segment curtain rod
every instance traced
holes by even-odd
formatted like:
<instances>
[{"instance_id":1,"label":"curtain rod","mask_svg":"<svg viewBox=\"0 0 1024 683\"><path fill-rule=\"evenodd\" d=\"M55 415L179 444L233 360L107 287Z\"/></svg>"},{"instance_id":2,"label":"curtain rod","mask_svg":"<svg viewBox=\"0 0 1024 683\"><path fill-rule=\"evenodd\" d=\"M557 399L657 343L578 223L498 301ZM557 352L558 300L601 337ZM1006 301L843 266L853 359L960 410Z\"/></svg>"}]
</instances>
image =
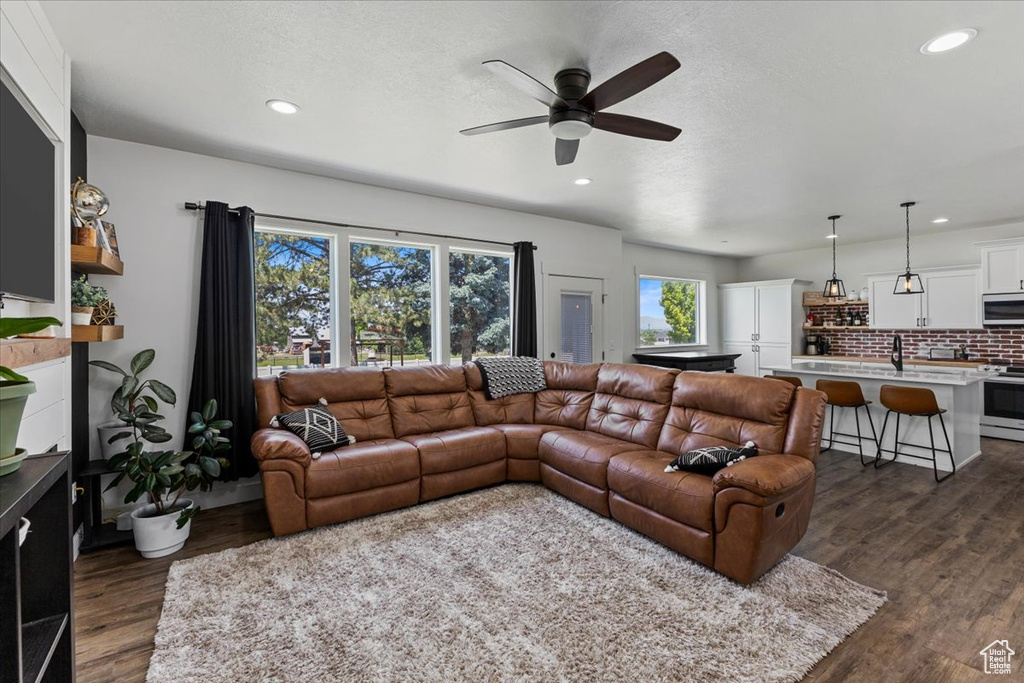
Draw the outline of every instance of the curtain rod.
<instances>
[{"instance_id":1,"label":"curtain rod","mask_svg":"<svg viewBox=\"0 0 1024 683\"><path fill-rule=\"evenodd\" d=\"M397 236L401 234L456 240L462 240L510 247L515 246L511 243L477 238L467 238L448 235L416 231L334 222L258 212L253 213L258 217L302 222L334 227L349 228L387 232L393 233ZM206 207L204 203L184 202L184 209L192 211L203 211ZM237 214L237 209L229 209L230 213ZM536 244L532 250L537 250Z\"/></svg>"}]
</instances>

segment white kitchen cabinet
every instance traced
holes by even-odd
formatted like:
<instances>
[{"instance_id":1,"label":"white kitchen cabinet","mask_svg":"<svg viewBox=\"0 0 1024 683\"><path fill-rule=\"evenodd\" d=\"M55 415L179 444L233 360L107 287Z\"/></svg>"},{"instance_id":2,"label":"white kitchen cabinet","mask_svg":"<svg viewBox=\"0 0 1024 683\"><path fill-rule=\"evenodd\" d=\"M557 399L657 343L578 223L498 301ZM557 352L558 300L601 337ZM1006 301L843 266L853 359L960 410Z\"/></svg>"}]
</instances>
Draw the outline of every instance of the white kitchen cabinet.
<instances>
[{"instance_id":1,"label":"white kitchen cabinet","mask_svg":"<svg viewBox=\"0 0 1024 683\"><path fill-rule=\"evenodd\" d=\"M871 328L886 329L905 329L918 327L921 315L921 295L917 294L908 295L904 294L898 295L893 293L897 275L894 274L869 278L868 284L870 295L869 319Z\"/></svg>"},{"instance_id":2,"label":"white kitchen cabinet","mask_svg":"<svg viewBox=\"0 0 1024 683\"><path fill-rule=\"evenodd\" d=\"M802 303L803 289L811 283L799 279L778 280L720 285L722 339L724 352L742 354L736 362L736 373L750 375L762 375L761 367L771 365L788 365L793 355L803 352L801 328L804 318Z\"/></svg>"},{"instance_id":3,"label":"white kitchen cabinet","mask_svg":"<svg viewBox=\"0 0 1024 683\"><path fill-rule=\"evenodd\" d=\"M983 293L1014 293L1024 291L1024 238L977 243L981 250L982 267L981 286Z\"/></svg>"},{"instance_id":4,"label":"white kitchen cabinet","mask_svg":"<svg viewBox=\"0 0 1024 683\"><path fill-rule=\"evenodd\" d=\"M981 278L977 268L958 270L946 270L927 273L922 273L922 280L925 291L922 298L921 327L937 329L973 329L982 327Z\"/></svg>"},{"instance_id":5,"label":"white kitchen cabinet","mask_svg":"<svg viewBox=\"0 0 1024 683\"><path fill-rule=\"evenodd\" d=\"M981 275L976 267L921 270L920 275L924 289L924 294L893 294L898 273L869 277L870 303L870 327L877 329L912 329L921 328L944 329L974 329L982 327L981 295Z\"/></svg>"}]
</instances>

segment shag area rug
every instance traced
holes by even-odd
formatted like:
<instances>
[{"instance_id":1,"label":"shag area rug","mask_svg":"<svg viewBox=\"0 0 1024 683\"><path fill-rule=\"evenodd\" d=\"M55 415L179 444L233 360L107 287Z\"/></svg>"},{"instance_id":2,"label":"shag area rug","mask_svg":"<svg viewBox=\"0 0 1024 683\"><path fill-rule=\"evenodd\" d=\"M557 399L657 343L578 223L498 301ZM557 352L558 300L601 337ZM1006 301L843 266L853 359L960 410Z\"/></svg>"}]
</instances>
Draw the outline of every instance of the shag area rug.
<instances>
[{"instance_id":1,"label":"shag area rug","mask_svg":"<svg viewBox=\"0 0 1024 683\"><path fill-rule=\"evenodd\" d=\"M790 556L749 588L741 586L615 522L602 517L538 485L508 484L407 509L177 562L170 568L148 683L267 681L522 681L796 681L885 602L885 596L813 562Z\"/></svg>"}]
</instances>

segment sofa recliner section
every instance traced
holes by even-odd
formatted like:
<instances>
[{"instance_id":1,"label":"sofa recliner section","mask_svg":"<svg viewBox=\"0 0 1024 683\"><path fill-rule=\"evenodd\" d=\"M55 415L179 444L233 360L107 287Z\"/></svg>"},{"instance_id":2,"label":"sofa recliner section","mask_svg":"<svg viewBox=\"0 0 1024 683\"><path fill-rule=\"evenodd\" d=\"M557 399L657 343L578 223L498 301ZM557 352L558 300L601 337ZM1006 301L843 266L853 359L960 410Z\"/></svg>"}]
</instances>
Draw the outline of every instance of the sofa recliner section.
<instances>
[{"instance_id":1,"label":"sofa recliner section","mask_svg":"<svg viewBox=\"0 0 1024 683\"><path fill-rule=\"evenodd\" d=\"M610 517L744 584L755 580L790 550L806 531L814 496L815 469L824 412L824 397L819 392L759 378L684 372L646 366L611 364L577 365L546 361L546 390L488 400L476 365L372 369L353 368L296 371L255 380L260 428L253 438L253 451L260 463L268 512L275 536L352 519L506 481L535 481L599 513ZM268 427L273 415L317 403L321 399L358 443L314 458L304 443L289 432ZM761 454L711 475L663 471L677 454L702 446L743 444L747 439L757 442Z\"/></svg>"}]
</instances>

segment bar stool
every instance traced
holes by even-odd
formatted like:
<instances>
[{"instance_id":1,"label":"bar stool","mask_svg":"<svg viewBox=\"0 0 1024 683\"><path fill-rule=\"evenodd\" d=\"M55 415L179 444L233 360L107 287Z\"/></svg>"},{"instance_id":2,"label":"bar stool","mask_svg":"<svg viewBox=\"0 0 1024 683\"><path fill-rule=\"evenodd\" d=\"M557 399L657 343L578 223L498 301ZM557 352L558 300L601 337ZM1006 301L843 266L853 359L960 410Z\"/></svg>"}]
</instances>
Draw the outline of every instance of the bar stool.
<instances>
[{"instance_id":1,"label":"bar stool","mask_svg":"<svg viewBox=\"0 0 1024 683\"><path fill-rule=\"evenodd\" d=\"M915 445L899 442L900 415L928 417L928 428L931 446L931 461L936 482L940 482L956 473L956 466L942 415L947 410L939 408L934 392L930 389L890 385L882 385L880 389L880 401L887 410L882 431L883 438L890 413L896 413L896 434L894 440L893 456L891 460L883 461L881 455L889 449L882 449L882 439L880 439L875 461L875 469L890 464L899 456L927 460L927 457L898 452L900 445L909 446ZM932 421L934 416L938 416L948 449L936 449ZM939 478L937 466L937 451L948 454L952 465L952 471Z\"/></svg>"},{"instance_id":2,"label":"bar stool","mask_svg":"<svg viewBox=\"0 0 1024 683\"><path fill-rule=\"evenodd\" d=\"M859 410L864 407L872 433L872 437L876 445L876 463L879 441L868 406L873 402L865 399L859 383L851 381L827 380L817 380L815 389L825 393L830 410L828 445L825 450L831 450L834 442L857 446L862 466L868 466L872 462L865 462L859 418ZM836 408L854 408L855 419L857 431L856 435L849 433L835 432L833 427ZM834 436L851 437L856 437L856 443L835 439Z\"/></svg>"},{"instance_id":3,"label":"bar stool","mask_svg":"<svg viewBox=\"0 0 1024 683\"><path fill-rule=\"evenodd\" d=\"M780 380L791 384L795 387L802 387L803 385L801 380L797 377L774 375L765 375L764 378Z\"/></svg>"}]
</instances>

